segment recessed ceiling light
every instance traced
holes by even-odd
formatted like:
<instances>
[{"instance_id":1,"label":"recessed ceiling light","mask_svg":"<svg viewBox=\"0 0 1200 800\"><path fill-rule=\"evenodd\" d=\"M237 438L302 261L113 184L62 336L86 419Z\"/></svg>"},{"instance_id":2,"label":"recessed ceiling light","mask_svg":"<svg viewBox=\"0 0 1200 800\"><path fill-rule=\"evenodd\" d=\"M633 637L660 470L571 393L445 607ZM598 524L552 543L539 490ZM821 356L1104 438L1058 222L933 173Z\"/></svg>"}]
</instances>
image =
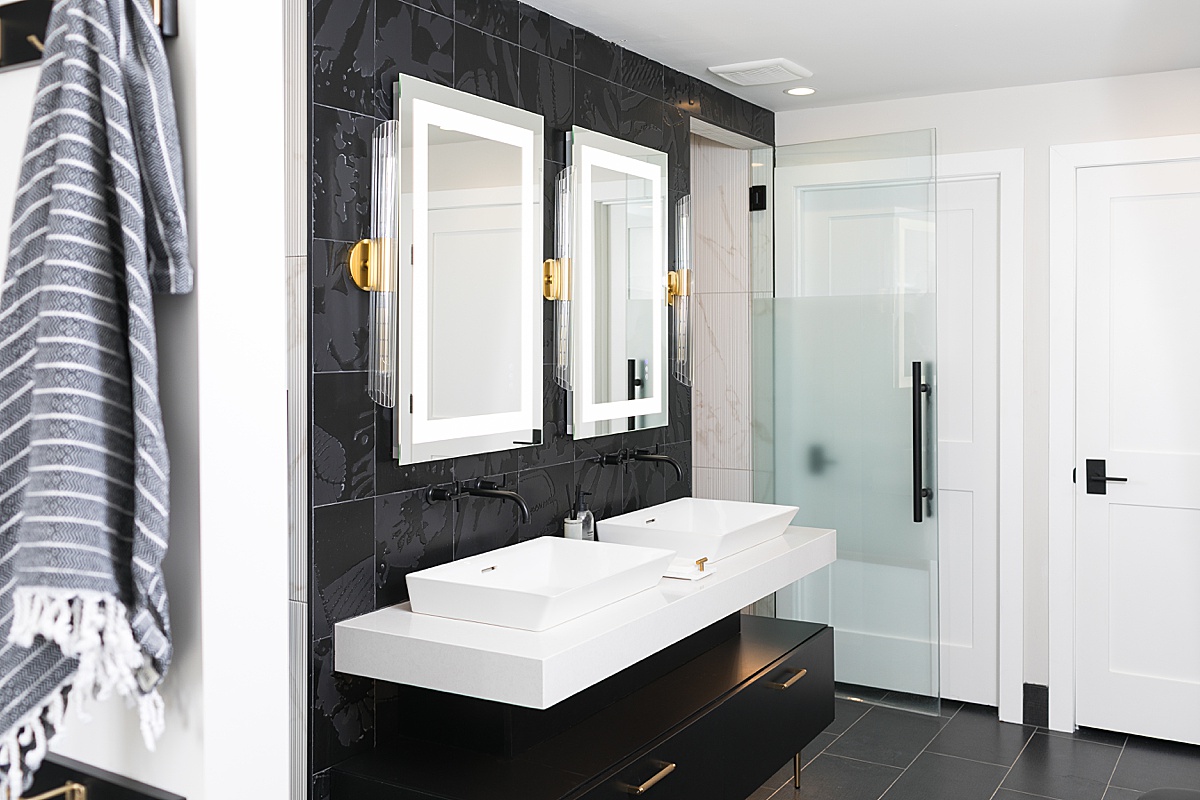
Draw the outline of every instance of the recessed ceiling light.
<instances>
[{"instance_id":1,"label":"recessed ceiling light","mask_svg":"<svg viewBox=\"0 0 1200 800\"><path fill-rule=\"evenodd\" d=\"M810 87L795 87L788 90L784 93L795 96L805 96L814 94L816 90Z\"/></svg>"},{"instance_id":2,"label":"recessed ceiling light","mask_svg":"<svg viewBox=\"0 0 1200 800\"><path fill-rule=\"evenodd\" d=\"M763 163L755 162L751 163L751 168L761 168L765 166Z\"/></svg>"}]
</instances>

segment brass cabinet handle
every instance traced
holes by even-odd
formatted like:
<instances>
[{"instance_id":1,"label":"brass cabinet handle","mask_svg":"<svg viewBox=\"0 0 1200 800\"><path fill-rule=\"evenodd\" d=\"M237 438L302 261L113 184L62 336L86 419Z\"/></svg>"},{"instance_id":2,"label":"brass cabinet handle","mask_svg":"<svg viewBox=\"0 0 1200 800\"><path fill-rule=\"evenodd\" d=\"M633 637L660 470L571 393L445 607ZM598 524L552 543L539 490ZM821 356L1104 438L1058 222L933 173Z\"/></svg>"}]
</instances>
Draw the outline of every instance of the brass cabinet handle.
<instances>
[{"instance_id":1,"label":"brass cabinet handle","mask_svg":"<svg viewBox=\"0 0 1200 800\"><path fill-rule=\"evenodd\" d=\"M27 798L27 800L51 800L51 798L62 797L66 800L87 800L88 792L86 787L73 781L69 781L57 789L43 793L33 797Z\"/></svg>"},{"instance_id":2,"label":"brass cabinet handle","mask_svg":"<svg viewBox=\"0 0 1200 800\"><path fill-rule=\"evenodd\" d=\"M676 769L676 763L657 761L654 764L660 767L660 771L644 783L638 786L627 785L623 788L631 795L642 795L662 780Z\"/></svg>"},{"instance_id":3,"label":"brass cabinet handle","mask_svg":"<svg viewBox=\"0 0 1200 800\"><path fill-rule=\"evenodd\" d=\"M785 682L767 682L767 686L773 689L780 690L785 690L789 688L807 674L807 669L799 669Z\"/></svg>"}]
</instances>

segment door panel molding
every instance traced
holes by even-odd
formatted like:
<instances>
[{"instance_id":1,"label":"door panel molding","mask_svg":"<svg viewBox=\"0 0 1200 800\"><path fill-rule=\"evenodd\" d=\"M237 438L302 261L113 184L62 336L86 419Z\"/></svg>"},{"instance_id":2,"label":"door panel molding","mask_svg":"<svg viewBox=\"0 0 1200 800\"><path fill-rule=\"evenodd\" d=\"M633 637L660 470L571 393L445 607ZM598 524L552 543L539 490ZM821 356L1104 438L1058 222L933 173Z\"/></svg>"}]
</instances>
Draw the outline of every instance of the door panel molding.
<instances>
[{"instance_id":1,"label":"door panel molding","mask_svg":"<svg viewBox=\"0 0 1200 800\"><path fill-rule=\"evenodd\" d=\"M1022 722L1024 660L1023 479L1023 373L1024 149L1017 148L937 156L938 184L978 178L999 179L998 354L998 504L997 537L999 719L1008 722Z\"/></svg>"},{"instance_id":2,"label":"door panel molding","mask_svg":"<svg viewBox=\"0 0 1200 800\"><path fill-rule=\"evenodd\" d=\"M1049 416L1049 469L1048 484L1049 508L1049 728L1061 731L1074 731L1077 721L1075 619L1076 578L1075 573L1075 491L1071 473L1076 464L1076 176L1080 169L1200 158L1200 134L1057 146L1050 147L1049 295L1050 307Z\"/></svg>"}]
</instances>

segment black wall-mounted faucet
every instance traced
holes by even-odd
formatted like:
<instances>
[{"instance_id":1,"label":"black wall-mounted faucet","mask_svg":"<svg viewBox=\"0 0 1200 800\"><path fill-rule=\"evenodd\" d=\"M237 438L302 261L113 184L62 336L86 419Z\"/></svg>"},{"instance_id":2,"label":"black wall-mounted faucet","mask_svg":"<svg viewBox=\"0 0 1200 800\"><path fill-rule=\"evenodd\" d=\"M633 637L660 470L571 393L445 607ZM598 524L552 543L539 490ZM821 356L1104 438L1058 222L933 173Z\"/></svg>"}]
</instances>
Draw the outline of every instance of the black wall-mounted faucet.
<instances>
[{"instance_id":1,"label":"black wall-mounted faucet","mask_svg":"<svg viewBox=\"0 0 1200 800\"><path fill-rule=\"evenodd\" d=\"M626 465L631 461L639 461L656 462L668 464L673 468L676 474L677 480L683 480L683 470L679 463L668 455L652 452L648 449L631 450L627 447L615 452L600 456L595 460L600 464L608 466L617 466Z\"/></svg>"},{"instance_id":2,"label":"black wall-mounted faucet","mask_svg":"<svg viewBox=\"0 0 1200 800\"><path fill-rule=\"evenodd\" d=\"M469 496L493 498L512 501L518 506L521 523L526 524L530 522L530 512L527 504L517 492L501 489L494 481L476 480L465 482L454 481L454 483L428 487L425 494L427 502L444 501L460 501L465 497Z\"/></svg>"}]
</instances>

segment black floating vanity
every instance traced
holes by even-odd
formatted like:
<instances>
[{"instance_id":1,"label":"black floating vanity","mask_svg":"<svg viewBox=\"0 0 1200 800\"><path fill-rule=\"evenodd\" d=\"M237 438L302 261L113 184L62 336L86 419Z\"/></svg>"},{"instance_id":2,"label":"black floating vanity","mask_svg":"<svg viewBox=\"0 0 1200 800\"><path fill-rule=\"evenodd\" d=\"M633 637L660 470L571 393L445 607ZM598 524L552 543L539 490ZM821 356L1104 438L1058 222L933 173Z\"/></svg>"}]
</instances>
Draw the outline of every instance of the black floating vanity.
<instances>
[{"instance_id":1,"label":"black floating vanity","mask_svg":"<svg viewBox=\"0 0 1200 800\"><path fill-rule=\"evenodd\" d=\"M332 772L332 800L610 800L640 795L655 800L744 800L832 722L834 717L833 630L824 625L733 614L547 709L540 710L406 686L399 687L405 736L380 744L374 751L339 764Z\"/></svg>"}]
</instances>

